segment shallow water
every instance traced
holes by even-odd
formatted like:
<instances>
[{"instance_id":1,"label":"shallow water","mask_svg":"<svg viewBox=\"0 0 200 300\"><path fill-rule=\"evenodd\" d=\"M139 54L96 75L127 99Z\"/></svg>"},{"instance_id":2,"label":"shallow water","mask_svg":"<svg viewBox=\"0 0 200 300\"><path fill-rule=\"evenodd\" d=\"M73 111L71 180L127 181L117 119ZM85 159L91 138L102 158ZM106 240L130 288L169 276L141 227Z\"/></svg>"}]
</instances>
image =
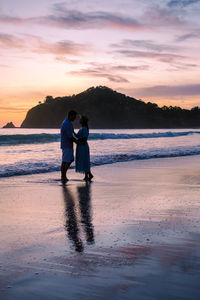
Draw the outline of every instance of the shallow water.
<instances>
[{"instance_id":1,"label":"shallow water","mask_svg":"<svg viewBox=\"0 0 200 300\"><path fill-rule=\"evenodd\" d=\"M91 130L89 142L91 155L92 166L119 162L163 157L173 157L197 155L200 154L200 130L182 129L158 129L154 130ZM59 139L59 129L0 129L0 177L6 177L55 171L60 169L61 153Z\"/></svg>"}]
</instances>

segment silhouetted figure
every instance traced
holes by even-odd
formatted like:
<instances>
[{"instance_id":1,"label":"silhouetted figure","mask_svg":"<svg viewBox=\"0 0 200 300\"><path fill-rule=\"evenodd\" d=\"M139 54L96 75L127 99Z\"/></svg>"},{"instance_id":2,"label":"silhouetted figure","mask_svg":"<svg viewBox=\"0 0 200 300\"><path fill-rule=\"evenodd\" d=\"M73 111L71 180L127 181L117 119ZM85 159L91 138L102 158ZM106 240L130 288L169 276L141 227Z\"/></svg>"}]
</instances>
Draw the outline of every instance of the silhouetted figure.
<instances>
[{"instance_id":1,"label":"silhouetted figure","mask_svg":"<svg viewBox=\"0 0 200 300\"><path fill-rule=\"evenodd\" d=\"M75 246L75 250L79 252L82 252L83 250L83 245L81 240L79 237L79 230L77 222L77 218L75 210L75 205L73 197L69 190L69 189L64 183L63 186L63 193L65 206L65 210L66 222L65 226L68 233L69 239L71 239L73 242Z\"/></svg>"},{"instance_id":2,"label":"silhouetted figure","mask_svg":"<svg viewBox=\"0 0 200 300\"><path fill-rule=\"evenodd\" d=\"M73 135L74 133L74 131L72 123L76 118L77 113L73 110L70 110L68 114L68 118L65 119L62 124L61 131L61 143L62 155L61 174L61 179L64 183L65 182L68 180L66 175L67 171L71 164L74 160L73 145L73 141L75 141L75 139Z\"/></svg>"},{"instance_id":3,"label":"silhouetted figure","mask_svg":"<svg viewBox=\"0 0 200 300\"><path fill-rule=\"evenodd\" d=\"M90 187L90 183L85 182L87 183L83 186L81 186L77 187L78 197L79 197L79 201L81 216L81 223L83 224L86 234L86 238L88 243L94 243L94 237L91 213L91 204Z\"/></svg>"},{"instance_id":4,"label":"silhouetted figure","mask_svg":"<svg viewBox=\"0 0 200 300\"><path fill-rule=\"evenodd\" d=\"M87 142L88 137L89 135L88 118L85 116L81 116L80 121L80 123L82 127L78 132L76 135L78 139L76 150L76 172L85 173L84 181L89 181L93 178L93 174L91 173L90 160L90 155L89 146Z\"/></svg>"}]
</instances>

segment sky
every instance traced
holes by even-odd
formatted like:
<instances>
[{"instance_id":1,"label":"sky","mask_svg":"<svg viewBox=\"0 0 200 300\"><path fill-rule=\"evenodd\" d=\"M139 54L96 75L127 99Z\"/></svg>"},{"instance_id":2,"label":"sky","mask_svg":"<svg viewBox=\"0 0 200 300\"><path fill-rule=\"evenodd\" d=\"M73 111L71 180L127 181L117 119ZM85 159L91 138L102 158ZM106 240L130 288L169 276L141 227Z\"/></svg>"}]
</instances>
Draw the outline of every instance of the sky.
<instances>
[{"instance_id":1,"label":"sky","mask_svg":"<svg viewBox=\"0 0 200 300\"><path fill-rule=\"evenodd\" d=\"M44 100L47 95L58 96L66 96L79 93L93 86L103 85L135 98L156 103L160 106L166 105L179 106L183 108L191 108L200 104L200 0L80 0L57 1L53 0L0 0L0 127L13 120L15 125L19 126L24 119L28 110Z\"/></svg>"}]
</instances>

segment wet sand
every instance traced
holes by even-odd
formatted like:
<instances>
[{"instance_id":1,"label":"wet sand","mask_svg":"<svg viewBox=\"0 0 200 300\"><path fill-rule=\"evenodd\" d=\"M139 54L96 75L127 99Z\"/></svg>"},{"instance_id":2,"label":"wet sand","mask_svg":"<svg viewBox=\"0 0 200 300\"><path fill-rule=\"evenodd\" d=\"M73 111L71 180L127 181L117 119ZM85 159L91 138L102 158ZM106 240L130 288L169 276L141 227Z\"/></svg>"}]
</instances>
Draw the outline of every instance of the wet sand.
<instances>
[{"instance_id":1,"label":"wet sand","mask_svg":"<svg viewBox=\"0 0 200 300\"><path fill-rule=\"evenodd\" d=\"M138 300L155 299L200 299L200 156L190 157L136 161L96 167L93 170L96 179L90 184L86 184L81 180L82 176L76 174L71 169L69 173L70 182L63 186L58 179L60 173L53 173L0 179L0 299L6 300L81 299L134 299Z\"/></svg>"}]
</instances>

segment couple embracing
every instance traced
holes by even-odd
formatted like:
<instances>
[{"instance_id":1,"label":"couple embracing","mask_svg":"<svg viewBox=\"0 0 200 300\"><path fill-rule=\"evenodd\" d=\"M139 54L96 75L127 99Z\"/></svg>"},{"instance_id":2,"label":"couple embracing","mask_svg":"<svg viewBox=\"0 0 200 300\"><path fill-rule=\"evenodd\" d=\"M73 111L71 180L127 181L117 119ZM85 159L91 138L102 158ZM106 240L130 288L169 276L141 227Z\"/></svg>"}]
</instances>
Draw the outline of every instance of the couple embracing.
<instances>
[{"instance_id":1,"label":"couple embracing","mask_svg":"<svg viewBox=\"0 0 200 300\"><path fill-rule=\"evenodd\" d=\"M76 118L77 112L73 110L68 112L68 116L63 122L61 128L61 145L62 153L61 176L61 180L64 182L68 181L66 174L67 174L67 171L74 159L73 143L77 143L76 151L76 155L75 166L76 172L85 173L84 181L90 181L93 177L90 168L90 158L89 147L87 141L89 135L88 118L85 116L81 116L80 120L81 128L76 135L74 131L72 123Z\"/></svg>"}]
</instances>

